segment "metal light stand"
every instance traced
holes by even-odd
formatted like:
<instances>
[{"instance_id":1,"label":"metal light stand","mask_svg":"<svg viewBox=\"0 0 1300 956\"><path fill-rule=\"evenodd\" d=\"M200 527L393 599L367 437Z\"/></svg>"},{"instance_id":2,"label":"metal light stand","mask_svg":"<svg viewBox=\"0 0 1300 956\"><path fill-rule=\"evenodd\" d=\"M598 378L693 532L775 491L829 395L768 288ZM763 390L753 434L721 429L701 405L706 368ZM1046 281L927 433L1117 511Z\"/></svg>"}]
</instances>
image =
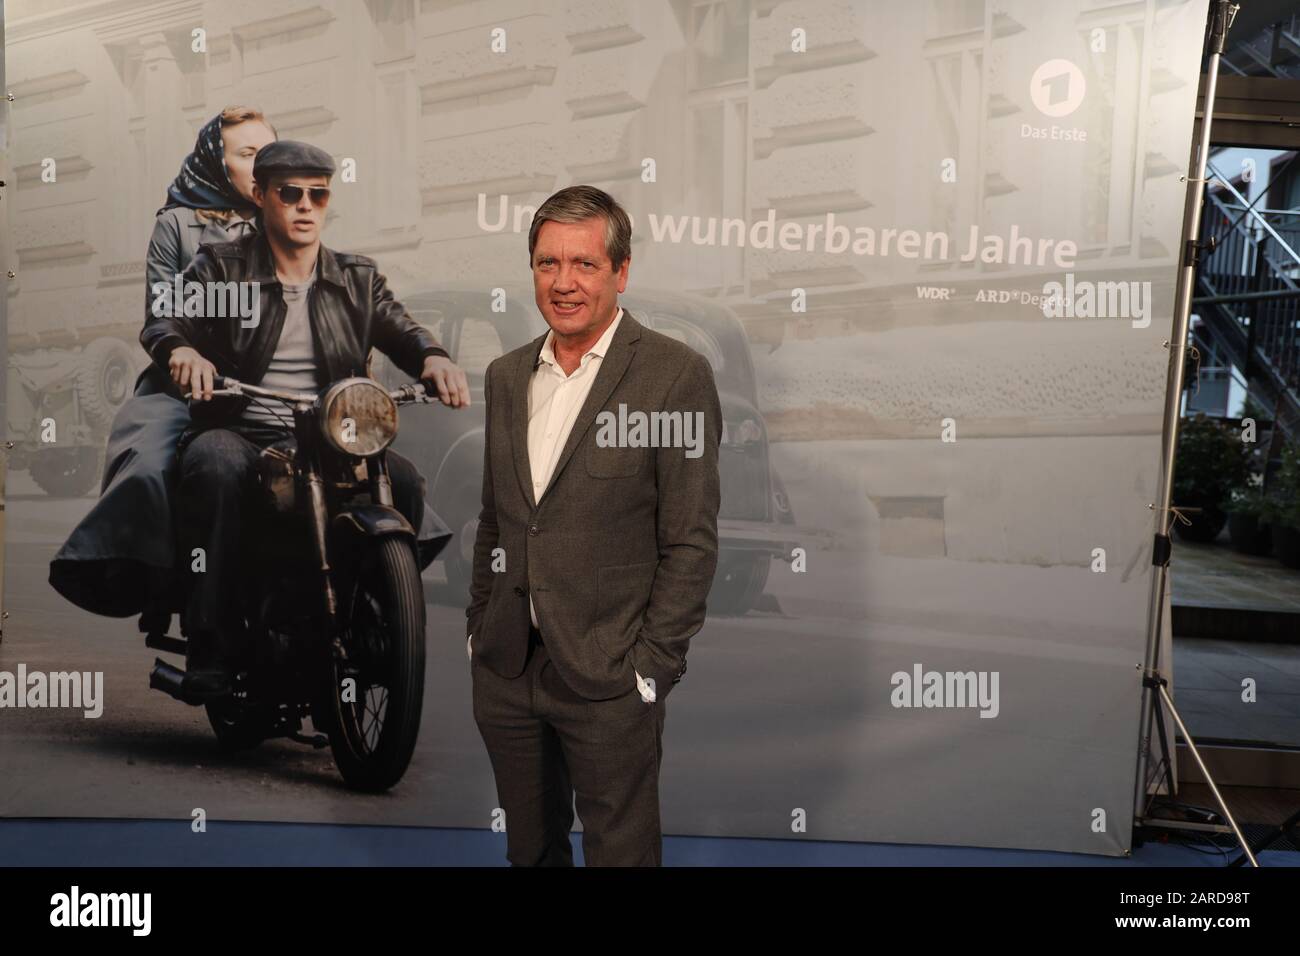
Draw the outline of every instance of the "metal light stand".
<instances>
[{"instance_id":1,"label":"metal light stand","mask_svg":"<svg viewBox=\"0 0 1300 956\"><path fill-rule=\"evenodd\" d=\"M1168 692L1168 682L1160 670L1159 651L1163 607L1171 549L1170 529L1177 513L1171 506L1176 447L1185 373L1185 355L1196 269L1201 248L1199 240L1200 214L1218 72L1226 35L1239 6L1224 0L1211 0L1206 39L1208 58L1202 121L1198 140L1194 142L1187 183L1179 273L1176 286L1173 330L1168 345L1170 352L1162 437L1162 464L1159 503L1151 506L1159 517L1159 529L1154 537L1152 562L1156 569L1151 592L1144 666L1135 801L1135 824L1144 821L1148 805L1148 766L1152 725L1155 721L1163 751L1163 769L1171 798L1175 791L1172 767L1172 741L1166 733L1162 703L1169 711L1251 865L1259 865L1199 753ZM1161 821L1164 826L1177 826L1177 821ZM1204 829L1204 825L1190 824L1188 829Z\"/></svg>"}]
</instances>

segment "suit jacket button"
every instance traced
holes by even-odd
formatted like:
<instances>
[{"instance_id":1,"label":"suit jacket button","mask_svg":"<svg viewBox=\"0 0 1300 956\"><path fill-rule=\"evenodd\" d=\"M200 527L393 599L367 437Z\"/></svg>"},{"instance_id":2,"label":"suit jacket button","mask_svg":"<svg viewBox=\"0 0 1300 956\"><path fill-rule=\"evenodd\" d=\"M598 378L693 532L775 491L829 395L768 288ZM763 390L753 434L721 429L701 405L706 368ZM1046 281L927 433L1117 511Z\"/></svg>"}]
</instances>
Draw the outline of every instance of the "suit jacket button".
<instances>
[{"instance_id":1,"label":"suit jacket button","mask_svg":"<svg viewBox=\"0 0 1300 956\"><path fill-rule=\"evenodd\" d=\"M536 536L540 534L540 529L535 525L533 525L528 528L528 534L531 536Z\"/></svg>"},{"instance_id":2,"label":"suit jacket button","mask_svg":"<svg viewBox=\"0 0 1300 956\"><path fill-rule=\"evenodd\" d=\"M524 596L525 592L524 588L520 586L515 586L513 589L514 593L519 596Z\"/></svg>"}]
</instances>

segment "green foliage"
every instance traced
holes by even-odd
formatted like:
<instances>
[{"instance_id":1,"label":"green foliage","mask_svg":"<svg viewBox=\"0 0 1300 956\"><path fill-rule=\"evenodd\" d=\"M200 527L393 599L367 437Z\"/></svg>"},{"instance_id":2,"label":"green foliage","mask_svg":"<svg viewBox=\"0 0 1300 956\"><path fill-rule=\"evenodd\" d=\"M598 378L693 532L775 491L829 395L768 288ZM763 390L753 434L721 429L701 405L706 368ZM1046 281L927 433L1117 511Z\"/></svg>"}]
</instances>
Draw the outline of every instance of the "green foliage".
<instances>
[{"instance_id":1,"label":"green foliage","mask_svg":"<svg viewBox=\"0 0 1300 956\"><path fill-rule=\"evenodd\" d=\"M1254 446L1241 440L1241 429L1208 418L1202 413L1183 421L1180 429L1175 459L1173 504L1216 509L1223 507L1234 489L1246 489L1250 475Z\"/></svg>"},{"instance_id":2,"label":"green foliage","mask_svg":"<svg viewBox=\"0 0 1300 956\"><path fill-rule=\"evenodd\" d=\"M1240 515L1251 515L1262 517L1271 513L1272 503L1258 484L1248 484L1230 490L1228 499L1224 507L1227 512Z\"/></svg>"},{"instance_id":3,"label":"green foliage","mask_svg":"<svg viewBox=\"0 0 1300 956\"><path fill-rule=\"evenodd\" d=\"M1270 483L1260 517L1271 524L1300 529L1300 445L1289 443L1283 448L1281 467Z\"/></svg>"}]
</instances>

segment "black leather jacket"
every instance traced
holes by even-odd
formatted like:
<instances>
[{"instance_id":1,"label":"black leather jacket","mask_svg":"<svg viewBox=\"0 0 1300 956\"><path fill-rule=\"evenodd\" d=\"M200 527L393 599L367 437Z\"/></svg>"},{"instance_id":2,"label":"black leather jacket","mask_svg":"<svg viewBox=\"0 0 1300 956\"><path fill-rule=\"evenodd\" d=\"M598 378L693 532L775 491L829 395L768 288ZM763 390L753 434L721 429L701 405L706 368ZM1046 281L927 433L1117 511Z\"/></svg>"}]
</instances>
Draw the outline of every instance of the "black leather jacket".
<instances>
[{"instance_id":1,"label":"black leather jacket","mask_svg":"<svg viewBox=\"0 0 1300 956\"><path fill-rule=\"evenodd\" d=\"M370 348L377 348L414 379L419 375L426 355L448 355L429 331L414 321L401 304L395 300L374 260L362 255L335 252L321 245L309 298L309 315L313 334L318 386L346 377L364 374ZM183 275L183 283L259 282L260 309L257 326L244 328L239 317L154 316L152 289L146 304L146 321L139 340L163 374L169 376L168 361L175 347L190 346L215 365L219 374L250 384L260 384L278 344L286 309L270 249L262 232L235 241L202 245ZM191 414L197 430L219 426L237 419L248 399L228 398L191 404Z\"/></svg>"}]
</instances>

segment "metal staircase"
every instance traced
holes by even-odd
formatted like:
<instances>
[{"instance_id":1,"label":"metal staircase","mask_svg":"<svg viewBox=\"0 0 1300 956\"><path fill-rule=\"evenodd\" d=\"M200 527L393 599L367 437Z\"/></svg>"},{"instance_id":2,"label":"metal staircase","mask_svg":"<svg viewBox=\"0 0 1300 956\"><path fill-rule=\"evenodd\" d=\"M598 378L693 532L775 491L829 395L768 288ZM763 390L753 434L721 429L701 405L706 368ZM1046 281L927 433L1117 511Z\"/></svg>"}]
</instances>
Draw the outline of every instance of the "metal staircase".
<instances>
[{"instance_id":1,"label":"metal staircase","mask_svg":"<svg viewBox=\"0 0 1300 956\"><path fill-rule=\"evenodd\" d=\"M1300 13L1290 15L1289 19L1270 25L1247 41L1234 43L1225 53L1220 65L1228 72L1243 76L1268 76L1284 79L1300 80Z\"/></svg>"},{"instance_id":2,"label":"metal staircase","mask_svg":"<svg viewBox=\"0 0 1300 956\"><path fill-rule=\"evenodd\" d=\"M1210 172L1222 188L1209 191L1202 209L1201 240L1214 242L1200 253L1194 309L1217 347L1228 355L1247 380L1249 395L1274 416L1278 427L1288 439L1300 439L1300 253L1300 211L1259 209L1252 206L1210 163Z\"/></svg>"}]
</instances>

